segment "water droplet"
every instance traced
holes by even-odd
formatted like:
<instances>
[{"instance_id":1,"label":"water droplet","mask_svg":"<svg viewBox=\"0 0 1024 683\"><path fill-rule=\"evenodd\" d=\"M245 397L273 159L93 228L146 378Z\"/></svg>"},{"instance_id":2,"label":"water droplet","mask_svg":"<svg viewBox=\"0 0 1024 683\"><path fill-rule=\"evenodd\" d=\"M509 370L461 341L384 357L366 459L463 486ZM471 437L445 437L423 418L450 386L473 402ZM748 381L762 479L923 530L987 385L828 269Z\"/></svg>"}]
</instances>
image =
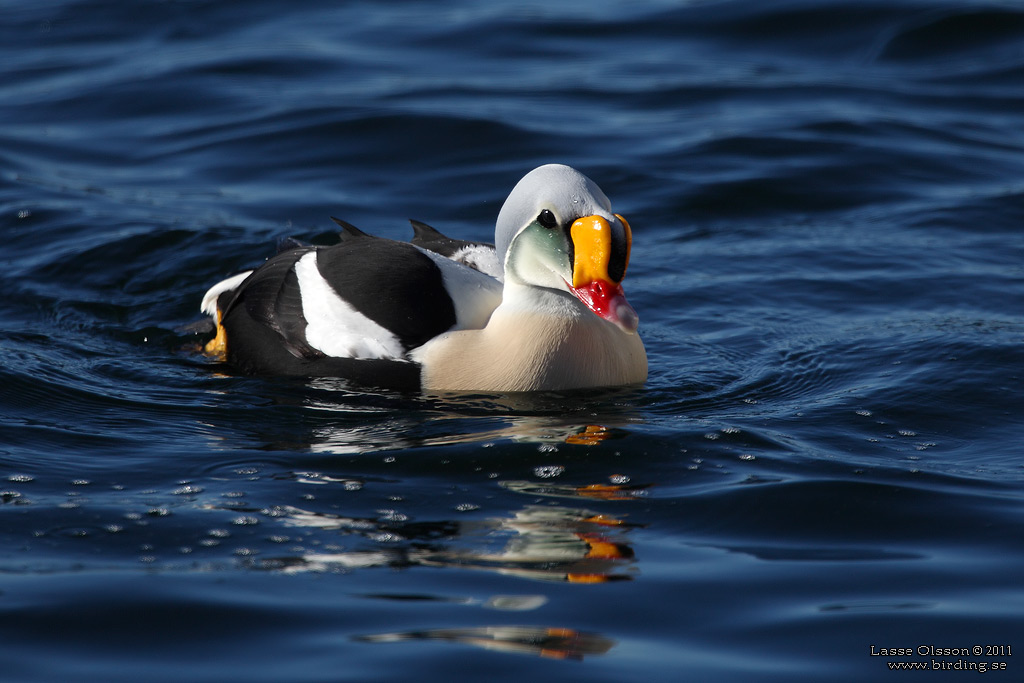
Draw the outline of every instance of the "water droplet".
<instances>
[{"instance_id":1,"label":"water droplet","mask_svg":"<svg viewBox=\"0 0 1024 683\"><path fill-rule=\"evenodd\" d=\"M628 475L618 474L614 474L609 477L609 481L613 484L618 485L622 485L627 483L630 481L630 477Z\"/></svg>"},{"instance_id":2,"label":"water droplet","mask_svg":"<svg viewBox=\"0 0 1024 683\"><path fill-rule=\"evenodd\" d=\"M558 465L548 465L544 466L539 466L534 468L533 472L536 477L544 479L557 477L565 471L565 467Z\"/></svg>"},{"instance_id":3,"label":"water droplet","mask_svg":"<svg viewBox=\"0 0 1024 683\"><path fill-rule=\"evenodd\" d=\"M480 506L475 504L469 503L463 503L456 506L454 510L461 512L467 512L476 510L480 509Z\"/></svg>"},{"instance_id":4,"label":"water droplet","mask_svg":"<svg viewBox=\"0 0 1024 683\"><path fill-rule=\"evenodd\" d=\"M16 483L28 483L34 481L34 477L30 475L24 474L12 474L7 477L8 481Z\"/></svg>"},{"instance_id":5,"label":"water droplet","mask_svg":"<svg viewBox=\"0 0 1024 683\"><path fill-rule=\"evenodd\" d=\"M238 526L246 526L255 525L259 524L259 520L256 516L244 515L234 518L231 523Z\"/></svg>"},{"instance_id":6,"label":"water droplet","mask_svg":"<svg viewBox=\"0 0 1024 683\"><path fill-rule=\"evenodd\" d=\"M742 460L747 461L751 461L755 460L755 456L752 454L742 454L738 457Z\"/></svg>"},{"instance_id":7,"label":"water droplet","mask_svg":"<svg viewBox=\"0 0 1024 683\"><path fill-rule=\"evenodd\" d=\"M558 451L557 445L552 444L540 444L537 450L542 453L553 453Z\"/></svg>"},{"instance_id":8,"label":"water droplet","mask_svg":"<svg viewBox=\"0 0 1024 683\"><path fill-rule=\"evenodd\" d=\"M200 493L204 490L202 487L190 485L185 485L171 491L173 495L194 495Z\"/></svg>"},{"instance_id":9,"label":"water droplet","mask_svg":"<svg viewBox=\"0 0 1024 683\"><path fill-rule=\"evenodd\" d=\"M524 611L536 609L547 603L548 599L542 595L524 595L518 596L496 595L490 597L482 606L492 609L508 611Z\"/></svg>"}]
</instances>

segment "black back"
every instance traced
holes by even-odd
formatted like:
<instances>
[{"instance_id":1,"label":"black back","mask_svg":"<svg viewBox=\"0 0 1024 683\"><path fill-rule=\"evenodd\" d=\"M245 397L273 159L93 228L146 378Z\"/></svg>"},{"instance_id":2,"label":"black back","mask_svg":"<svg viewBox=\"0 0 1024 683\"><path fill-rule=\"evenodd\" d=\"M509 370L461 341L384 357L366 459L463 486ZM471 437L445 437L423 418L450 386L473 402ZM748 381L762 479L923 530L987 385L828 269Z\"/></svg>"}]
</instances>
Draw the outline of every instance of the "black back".
<instances>
[{"instance_id":1,"label":"black back","mask_svg":"<svg viewBox=\"0 0 1024 683\"><path fill-rule=\"evenodd\" d=\"M410 220L415 235L410 243L450 258L461 249L467 247L481 247L494 248L492 244L480 242L453 239L448 237L429 225L415 220Z\"/></svg>"},{"instance_id":2,"label":"black back","mask_svg":"<svg viewBox=\"0 0 1024 683\"><path fill-rule=\"evenodd\" d=\"M334 247L320 249L318 253L318 267L321 274L340 296L356 309L397 336L407 350L417 347L451 328L456 322L454 305L445 287L440 269L428 256L409 244L381 238L347 240Z\"/></svg>"},{"instance_id":3,"label":"black back","mask_svg":"<svg viewBox=\"0 0 1024 683\"><path fill-rule=\"evenodd\" d=\"M280 252L255 271L233 291L223 293L217 303L227 335L227 361L244 372L254 374L345 377L358 383L400 389L414 389L419 387L419 366L406 360L360 359L330 357L309 345L305 334L307 325L302 306L302 293L294 267L298 260L316 249L319 273L334 290L354 308L395 335L407 352L451 328L456 322L454 306L444 286L441 271L431 258L409 244L349 232L339 244L327 247L304 246Z\"/></svg>"}]
</instances>

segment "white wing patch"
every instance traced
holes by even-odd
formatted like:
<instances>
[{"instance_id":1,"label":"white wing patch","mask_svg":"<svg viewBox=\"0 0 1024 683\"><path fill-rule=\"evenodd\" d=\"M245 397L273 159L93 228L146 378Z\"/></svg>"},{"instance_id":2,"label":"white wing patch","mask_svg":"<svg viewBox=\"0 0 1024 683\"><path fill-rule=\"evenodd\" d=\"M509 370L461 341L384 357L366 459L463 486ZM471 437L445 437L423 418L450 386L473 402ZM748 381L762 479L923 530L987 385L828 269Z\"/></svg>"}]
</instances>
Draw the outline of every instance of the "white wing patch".
<instances>
[{"instance_id":1,"label":"white wing patch","mask_svg":"<svg viewBox=\"0 0 1024 683\"><path fill-rule=\"evenodd\" d=\"M307 322L306 339L311 346L330 356L354 358L379 358L404 359L404 349L397 337L388 330L359 312L343 299L337 293L320 274L317 265L315 250L298 259L294 267L300 286L303 314Z\"/></svg>"},{"instance_id":2,"label":"white wing patch","mask_svg":"<svg viewBox=\"0 0 1024 683\"><path fill-rule=\"evenodd\" d=\"M491 247L474 245L460 248L451 256L452 260L466 265L492 277L500 281L503 280L503 268L499 262L495 250Z\"/></svg>"},{"instance_id":3,"label":"white wing patch","mask_svg":"<svg viewBox=\"0 0 1024 683\"><path fill-rule=\"evenodd\" d=\"M253 271L249 270L238 274L222 281L216 284L207 291L201 303L201 311L215 318L217 317L217 300L222 293L236 289Z\"/></svg>"}]
</instances>

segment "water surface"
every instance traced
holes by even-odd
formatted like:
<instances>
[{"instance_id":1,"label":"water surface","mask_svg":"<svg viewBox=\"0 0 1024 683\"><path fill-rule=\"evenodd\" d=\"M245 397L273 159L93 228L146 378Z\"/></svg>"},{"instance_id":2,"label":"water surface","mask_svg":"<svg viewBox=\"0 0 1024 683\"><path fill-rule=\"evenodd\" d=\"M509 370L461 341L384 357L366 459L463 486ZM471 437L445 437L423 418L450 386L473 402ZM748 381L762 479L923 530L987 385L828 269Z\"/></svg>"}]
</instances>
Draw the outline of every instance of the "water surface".
<instances>
[{"instance_id":1,"label":"water surface","mask_svg":"<svg viewBox=\"0 0 1024 683\"><path fill-rule=\"evenodd\" d=\"M887 661L1006 664L1001 680L1020 677L1013 655L928 656L917 647L1017 646L1023 656L1021 567L1024 560L1024 236L1024 11L998 2L782 2L356 3L52 2L0 7L0 226L4 239L0 297L0 651L5 681L175 681L568 680L862 681L963 679L965 671L890 672ZM338 215L372 233L408 240L413 217L464 239L490 239L502 199L527 170L546 162L572 163L597 181L634 228L633 257L625 284L651 359L646 387L534 395L407 395L354 389L337 380L297 381L242 377L198 355L198 302L211 283L270 257L279 238L320 239ZM913 647L912 657L872 656L872 648Z\"/></svg>"}]
</instances>

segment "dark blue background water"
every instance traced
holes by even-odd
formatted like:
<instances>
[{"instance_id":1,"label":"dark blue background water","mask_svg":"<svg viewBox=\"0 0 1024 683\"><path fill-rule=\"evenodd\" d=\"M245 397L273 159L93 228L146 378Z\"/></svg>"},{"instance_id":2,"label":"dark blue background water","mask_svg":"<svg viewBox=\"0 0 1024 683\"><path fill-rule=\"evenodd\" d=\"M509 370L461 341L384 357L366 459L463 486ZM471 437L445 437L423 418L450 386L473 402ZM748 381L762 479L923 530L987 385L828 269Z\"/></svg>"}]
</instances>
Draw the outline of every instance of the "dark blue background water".
<instances>
[{"instance_id":1,"label":"dark blue background water","mask_svg":"<svg viewBox=\"0 0 1024 683\"><path fill-rule=\"evenodd\" d=\"M1005 2L509 2L264 2L17 2L0 4L0 664L3 681L333 681L414 680L761 681L968 680L975 672L890 672L885 661L1005 663L998 681L1024 678L1024 8ZM652 376L644 389L523 396L415 396L354 392L336 383L234 377L196 353L199 298L218 279L270 256L279 237L315 238L336 214L374 233L406 239L411 216L463 238L489 239L503 197L528 169L550 161L573 164L595 179L632 223L636 242L626 286L649 350ZM871 647L1012 645L1012 656L872 657Z\"/></svg>"}]
</instances>

